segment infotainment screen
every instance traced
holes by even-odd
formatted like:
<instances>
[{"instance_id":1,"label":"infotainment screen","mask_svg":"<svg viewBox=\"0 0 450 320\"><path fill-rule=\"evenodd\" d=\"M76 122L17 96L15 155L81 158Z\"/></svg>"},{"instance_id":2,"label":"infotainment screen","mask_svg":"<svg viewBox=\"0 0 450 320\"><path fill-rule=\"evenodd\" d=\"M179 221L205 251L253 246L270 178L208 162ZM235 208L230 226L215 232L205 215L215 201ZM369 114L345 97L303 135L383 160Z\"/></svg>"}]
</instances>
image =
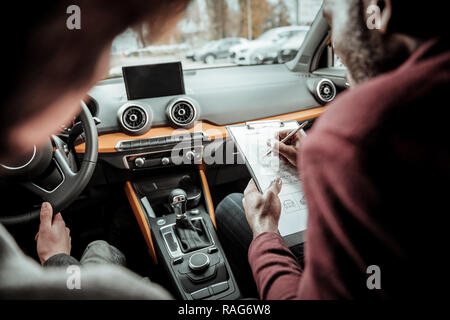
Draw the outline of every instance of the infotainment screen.
<instances>
[{"instance_id":1,"label":"infotainment screen","mask_svg":"<svg viewBox=\"0 0 450 320\"><path fill-rule=\"evenodd\" d=\"M128 99L129 100L143 99L177 95L185 94L183 74L181 62L177 62L171 63L136 66L128 66L122 68Z\"/></svg>"}]
</instances>

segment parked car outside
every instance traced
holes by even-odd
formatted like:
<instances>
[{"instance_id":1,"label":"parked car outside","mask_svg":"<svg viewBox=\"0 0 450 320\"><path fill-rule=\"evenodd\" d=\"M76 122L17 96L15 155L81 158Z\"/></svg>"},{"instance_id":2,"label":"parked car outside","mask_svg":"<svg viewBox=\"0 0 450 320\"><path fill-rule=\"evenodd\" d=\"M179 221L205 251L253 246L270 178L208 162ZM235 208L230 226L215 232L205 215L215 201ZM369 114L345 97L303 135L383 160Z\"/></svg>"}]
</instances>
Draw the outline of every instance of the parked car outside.
<instances>
[{"instance_id":1,"label":"parked car outside","mask_svg":"<svg viewBox=\"0 0 450 320\"><path fill-rule=\"evenodd\" d=\"M122 55L125 57L143 57L153 55L157 55L174 54L180 52L184 52L191 49L190 45L184 43L181 44L157 45L153 45L147 46L143 48L135 48L124 51Z\"/></svg>"},{"instance_id":2,"label":"parked car outside","mask_svg":"<svg viewBox=\"0 0 450 320\"><path fill-rule=\"evenodd\" d=\"M224 39L213 41L206 44L198 50L193 52L189 52L186 56L186 58L191 59L195 61L199 61L203 62L207 64L212 64L218 59L227 59L230 54L230 48L239 45L246 43L248 40L244 38L224 38Z\"/></svg>"},{"instance_id":3,"label":"parked car outside","mask_svg":"<svg viewBox=\"0 0 450 320\"><path fill-rule=\"evenodd\" d=\"M256 39L240 46L236 46L231 49L231 56L234 63L241 65L250 65L267 63L276 61L280 46L293 37L302 34L306 34L309 29L307 26L291 26L289 27L282 27L269 30Z\"/></svg>"},{"instance_id":4,"label":"parked car outside","mask_svg":"<svg viewBox=\"0 0 450 320\"><path fill-rule=\"evenodd\" d=\"M303 32L298 34L299 35L294 36L283 44L281 48L278 52L276 62L282 64L292 60L295 58L304 40L307 33L307 31Z\"/></svg>"}]
</instances>

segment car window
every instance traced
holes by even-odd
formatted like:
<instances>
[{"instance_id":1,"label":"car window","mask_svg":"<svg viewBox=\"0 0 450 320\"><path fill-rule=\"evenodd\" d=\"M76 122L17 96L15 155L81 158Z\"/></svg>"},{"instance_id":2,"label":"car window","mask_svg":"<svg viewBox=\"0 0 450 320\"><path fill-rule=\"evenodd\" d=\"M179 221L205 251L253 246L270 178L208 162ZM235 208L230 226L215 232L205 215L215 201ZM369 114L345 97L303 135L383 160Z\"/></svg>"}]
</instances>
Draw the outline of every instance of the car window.
<instances>
[{"instance_id":1,"label":"car window","mask_svg":"<svg viewBox=\"0 0 450 320\"><path fill-rule=\"evenodd\" d=\"M332 44L328 44L327 46L327 50L329 59L328 58L328 63L327 67L330 67L342 69L346 69L346 67L343 63L339 57L336 53Z\"/></svg>"},{"instance_id":2,"label":"car window","mask_svg":"<svg viewBox=\"0 0 450 320\"><path fill-rule=\"evenodd\" d=\"M111 62L108 77L122 76L122 66L160 63L174 61L181 61L185 70L223 66L232 66L283 63L295 57L295 50L282 57L282 45L300 33L305 33L315 18L322 4L322 0L193 0L185 14L178 24L176 28L157 42L153 41L150 30L146 29L143 25L136 26L127 30L113 41L111 53ZM273 43L281 44L278 52L274 52ZM299 49L303 39L297 44Z\"/></svg>"},{"instance_id":3,"label":"car window","mask_svg":"<svg viewBox=\"0 0 450 320\"><path fill-rule=\"evenodd\" d=\"M255 40L265 41L270 40L277 37L278 35L278 34L277 30L269 30L263 34L258 38Z\"/></svg>"},{"instance_id":4,"label":"car window","mask_svg":"<svg viewBox=\"0 0 450 320\"><path fill-rule=\"evenodd\" d=\"M236 43L235 40L228 40L223 43L224 47L228 47Z\"/></svg>"},{"instance_id":5,"label":"car window","mask_svg":"<svg viewBox=\"0 0 450 320\"><path fill-rule=\"evenodd\" d=\"M342 62L339 57L335 53L334 58L334 64L333 66L337 68L346 69L345 65Z\"/></svg>"}]
</instances>

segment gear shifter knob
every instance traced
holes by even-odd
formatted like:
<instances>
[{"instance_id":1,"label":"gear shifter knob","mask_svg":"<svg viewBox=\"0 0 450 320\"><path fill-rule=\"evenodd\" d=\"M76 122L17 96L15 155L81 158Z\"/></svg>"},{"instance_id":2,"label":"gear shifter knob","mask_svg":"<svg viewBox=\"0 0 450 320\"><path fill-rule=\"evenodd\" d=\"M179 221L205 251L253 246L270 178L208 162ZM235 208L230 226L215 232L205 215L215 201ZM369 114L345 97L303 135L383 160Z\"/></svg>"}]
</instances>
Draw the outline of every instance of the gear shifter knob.
<instances>
[{"instance_id":1,"label":"gear shifter knob","mask_svg":"<svg viewBox=\"0 0 450 320\"><path fill-rule=\"evenodd\" d=\"M177 219L181 219L185 217L187 205L187 195L185 191L181 189L175 189L170 193L169 198L169 202L175 213L177 217Z\"/></svg>"}]
</instances>

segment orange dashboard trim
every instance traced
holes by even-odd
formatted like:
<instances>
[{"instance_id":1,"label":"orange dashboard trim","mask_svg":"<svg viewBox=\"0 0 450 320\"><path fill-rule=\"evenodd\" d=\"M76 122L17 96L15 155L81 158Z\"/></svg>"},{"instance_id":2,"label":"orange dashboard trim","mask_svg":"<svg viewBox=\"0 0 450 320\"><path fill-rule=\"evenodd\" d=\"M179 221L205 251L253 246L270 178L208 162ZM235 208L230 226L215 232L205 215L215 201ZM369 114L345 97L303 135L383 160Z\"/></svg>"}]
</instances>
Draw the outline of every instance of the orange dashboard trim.
<instances>
[{"instance_id":1,"label":"orange dashboard trim","mask_svg":"<svg viewBox=\"0 0 450 320\"><path fill-rule=\"evenodd\" d=\"M215 216L214 206L209 186L204 170L201 166L199 170L199 171L203 189L207 206L207 209L214 227L217 229L216 221Z\"/></svg>"},{"instance_id":2,"label":"orange dashboard trim","mask_svg":"<svg viewBox=\"0 0 450 320\"><path fill-rule=\"evenodd\" d=\"M143 135L139 136L130 136L124 133L114 133L102 135L98 137L98 147L99 153L114 153L118 151L115 148L120 141L131 140L136 140L164 136L168 136L174 134L179 134L197 132L206 132L210 140L223 139L229 137L225 126L220 126L205 122L198 122L195 127L187 130L185 129L175 129L171 127L161 127L153 128ZM301 121L313 119L319 117L325 109L325 107L318 107L316 108L294 112L261 119L253 120L256 121L279 120L283 121L294 120ZM76 153L85 153L85 144L83 143L75 147Z\"/></svg>"},{"instance_id":3,"label":"orange dashboard trim","mask_svg":"<svg viewBox=\"0 0 450 320\"><path fill-rule=\"evenodd\" d=\"M145 240L148 247L149 253L154 263L156 264L158 263L156 253L151 234L151 231L144 213L136 194L131 184L128 180L125 185L125 192L128 199L131 207L134 213L140 228Z\"/></svg>"}]
</instances>

